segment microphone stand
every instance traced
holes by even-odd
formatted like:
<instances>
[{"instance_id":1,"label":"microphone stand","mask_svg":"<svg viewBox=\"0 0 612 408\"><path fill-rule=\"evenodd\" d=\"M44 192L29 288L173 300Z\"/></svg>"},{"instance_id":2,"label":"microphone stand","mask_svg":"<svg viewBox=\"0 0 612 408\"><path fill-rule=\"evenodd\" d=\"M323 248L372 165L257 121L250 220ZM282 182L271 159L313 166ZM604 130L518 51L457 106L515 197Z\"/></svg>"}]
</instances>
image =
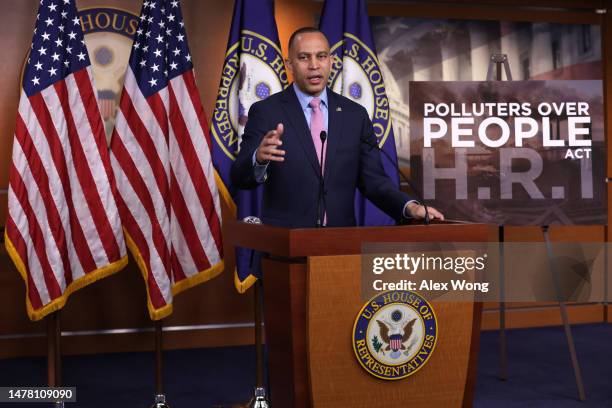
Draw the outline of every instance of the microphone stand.
<instances>
[{"instance_id":1,"label":"microphone stand","mask_svg":"<svg viewBox=\"0 0 612 408\"><path fill-rule=\"evenodd\" d=\"M323 212L324 213L325 206L324 175L323 171L324 165L324 161L325 143L327 138L327 134L324 130L320 132L321 146L321 150L320 171L319 176L320 176L318 204L317 209L317 220L316 227L322 227L323 225L324 215L320 214Z\"/></svg>"}]
</instances>

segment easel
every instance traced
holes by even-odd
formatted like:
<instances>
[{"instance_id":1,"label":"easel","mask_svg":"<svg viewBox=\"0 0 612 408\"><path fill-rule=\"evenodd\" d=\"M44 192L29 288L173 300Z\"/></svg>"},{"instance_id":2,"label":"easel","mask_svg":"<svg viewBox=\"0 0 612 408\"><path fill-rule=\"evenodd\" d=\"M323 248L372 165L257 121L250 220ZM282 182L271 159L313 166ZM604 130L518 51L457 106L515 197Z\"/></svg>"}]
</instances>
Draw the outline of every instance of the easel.
<instances>
[{"instance_id":1,"label":"easel","mask_svg":"<svg viewBox=\"0 0 612 408\"><path fill-rule=\"evenodd\" d=\"M500 285L499 318L500 352L500 369L499 378L506 381L508 377L507 370L507 343L505 325L506 312L505 297L504 243L504 224L498 226L499 256ZM506 75L506 80L512 81L512 78L506 54L493 54L490 59L487 74L487 81L502 81L502 65ZM492 78L495 70L495 79Z\"/></svg>"},{"instance_id":2,"label":"easel","mask_svg":"<svg viewBox=\"0 0 612 408\"><path fill-rule=\"evenodd\" d=\"M545 225L541 227L544 237L550 268L552 278L559 305L561 316L570 354L578 393L579 401L585 401L586 399L581 371L576 352L568 316L566 304L562 296L557 273L557 268L549 235L549 226ZM505 301L505 282L504 259L504 225L499 225L500 265L500 292L499 313L500 349L500 379L505 380L508 378L507 369L507 344L505 328L505 316L506 312ZM503 54L493 54L490 59L487 74L487 81L502 81L502 65L506 75L506 80L512 81L507 55ZM495 79L493 79L493 73L495 70Z\"/></svg>"}]
</instances>

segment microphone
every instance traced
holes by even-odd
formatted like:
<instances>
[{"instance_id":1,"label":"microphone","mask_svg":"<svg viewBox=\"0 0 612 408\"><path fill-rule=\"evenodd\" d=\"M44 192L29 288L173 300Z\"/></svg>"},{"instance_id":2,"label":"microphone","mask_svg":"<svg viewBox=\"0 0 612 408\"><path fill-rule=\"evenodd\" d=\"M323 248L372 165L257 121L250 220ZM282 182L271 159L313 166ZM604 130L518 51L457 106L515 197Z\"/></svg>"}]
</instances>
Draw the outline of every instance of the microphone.
<instances>
[{"instance_id":1,"label":"microphone","mask_svg":"<svg viewBox=\"0 0 612 408\"><path fill-rule=\"evenodd\" d=\"M255 216L245 216L242 221L246 223L253 224L262 224L262 223L261 219Z\"/></svg>"},{"instance_id":2,"label":"microphone","mask_svg":"<svg viewBox=\"0 0 612 408\"><path fill-rule=\"evenodd\" d=\"M324 164L325 143L327 138L327 132L324 130L320 132L321 148L320 168L319 179L319 193L317 209L317 227L322 227L324 216L322 213L322 211L324 215L325 209L325 199L324 176L323 172Z\"/></svg>"},{"instance_id":3,"label":"microphone","mask_svg":"<svg viewBox=\"0 0 612 408\"><path fill-rule=\"evenodd\" d=\"M325 148L325 144L327 137L327 133L324 129L320 134L320 139L322 144L321 149L321 175L323 175L324 157L325 151L324 146Z\"/></svg>"},{"instance_id":4,"label":"microphone","mask_svg":"<svg viewBox=\"0 0 612 408\"><path fill-rule=\"evenodd\" d=\"M371 147L376 149L386 157L394 168L404 181L408 182L407 183L414 192L420 204L423 205L425 212L425 216L423 220L423 225L430 225L430 217L427 206L422 198L419 190L415 187L413 183L401 170L395 161L391 157L387 152L380 148L378 144L374 141L368 140L366 138L362 138L361 141Z\"/></svg>"}]
</instances>

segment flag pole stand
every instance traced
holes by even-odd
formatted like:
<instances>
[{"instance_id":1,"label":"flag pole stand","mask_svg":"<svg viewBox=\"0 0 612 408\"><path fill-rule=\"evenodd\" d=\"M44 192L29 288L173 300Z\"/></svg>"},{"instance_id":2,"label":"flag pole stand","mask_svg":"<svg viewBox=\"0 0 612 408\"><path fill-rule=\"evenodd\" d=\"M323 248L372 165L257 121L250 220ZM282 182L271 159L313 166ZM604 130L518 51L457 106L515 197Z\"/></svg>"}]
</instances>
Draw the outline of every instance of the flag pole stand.
<instances>
[{"instance_id":1,"label":"flag pole stand","mask_svg":"<svg viewBox=\"0 0 612 408\"><path fill-rule=\"evenodd\" d=\"M254 308L256 357L256 384L253 392L253 396L247 403L243 402L236 404L219 404L213 405L213 408L270 408L270 404L266 396L266 391L264 383L264 374L265 376L264 363L263 338L262 321L263 289L261 279L258 279L254 285ZM251 266L253 261L253 256L251 256Z\"/></svg>"},{"instance_id":2,"label":"flag pole stand","mask_svg":"<svg viewBox=\"0 0 612 408\"><path fill-rule=\"evenodd\" d=\"M46 320L47 326L47 369L48 387L57 387L61 386L61 353L60 342L61 338L60 321L60 312L56 311L47 316ZM64 408L64 403L62 400L53 404L57 408Z\"/></svg>"},{"instance_id":3,"label":"flag pole stand","mask_svg":"<svg viewBox=\"0 0 612 408\"><path fill-rule=\"evenodd\" d=\"M228 405L213 405L213 408L270 408L271 405L267 399L264 381L265 372L264 363L263 333L262 328L263 318L262 320L263 298L263 285L261 279L257 279L254 285L254 315L256 358L256 384L253 391L253 397L246 403L242 402L238 404ZM243 221L250 223L261 224L261 220L255 217L246 217ZM250 268L253 269L255 251L251 251L250 260Z\"/></svg>"},{"instance_id":4,"label":"flag pole stand","mask_svg":"<svg viewBox=\"0 0 612 408\"><path fill-rule=\"evenodd\" d=\"M163 357L162 353L163 349L163 332L162 327L163 325L162 320L155 320L155 345L156 367L156 391L154 397L154 402L151 408L170 408L166 402L166 398L163 392Z\"/></svg>"},{"instance_id":5,"label":"flag pole stand","mask_svg":"<svg viewBox=\"0 0 612 408\"><path fill-rule=\"evenodd\" d=\"M258 279L255 284L254 293L254 305L256 348L256 386L254 390L254 395L248 405L249 408L269 408L270 405L266 397L266 390L264 384L264 366L262 330L262 308L263 298L262 293L263 291L261 279Z\"/></svg>"}]
</instances>

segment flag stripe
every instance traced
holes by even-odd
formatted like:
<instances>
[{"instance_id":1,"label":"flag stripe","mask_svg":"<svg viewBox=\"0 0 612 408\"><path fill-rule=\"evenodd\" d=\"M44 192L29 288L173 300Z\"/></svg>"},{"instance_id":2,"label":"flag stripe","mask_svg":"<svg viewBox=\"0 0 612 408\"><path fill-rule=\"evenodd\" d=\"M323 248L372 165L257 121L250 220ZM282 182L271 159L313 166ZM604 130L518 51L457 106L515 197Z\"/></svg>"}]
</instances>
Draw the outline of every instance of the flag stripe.
<instances>
[{"instance_id":1,"label":"flag stripe","mask_svg":"<svg viewBox=\"0 0 612 408\"><path fill-rule=\"evenodd\" d=\"M190 138L191 142L190 146L193 150L200 165L198 169L204 171L204 179L208 186L208 192L214 195L215 199L213 200L215 213L210 213L209 223L214 223L215 217L218 222L221 218L220 201L217 199L218 195L218 189L215 180L214 169L212 165L211 142L207 126L195 126L191 125L191 131L187 132ZM184 129L187 129L187 124L199 123L202 124L202 106L196 91L195 95L187 81L182 81L183 78L193 81L193 72L187 72L183 76L175 78L171 82L171 89L173 89L181 114ZM213 225L211 229L215 238L220 236ZM216 242L217 248L221 248L222 246L220 239ZM193 164L197 167L195 160ZM201 143L204 140L206 144Z\"/></svg>"},{"instance_id":2,"label":"flag stripe","mask_svg":"<svg viewBox=\"0 0 612 408\"><path fill-rule=\"evenodd\" d=\"M211 265L202 244L192 217L190 213L181 190L178 188L174 190L172 197L172 209L176 220L175 222L177 226L173 225L173 233L172 235L173 241L178 241L176 247L181 248L185 248L189 251L183 251L180 255L185 255L189 252L189 263L190 267L181 267L181 278L184 278L186 274L192 275L202 270L208 269ZM172 176L171 183L178 185L178 182L175 177L174 172L170 172ZM211 232L199 230L202 234Z\"/></svg>"},{"instance_id":3,"label":"flag stripe","mask_svg":"<svg viewBox=\"0 0 612 408\"><path fill-rule=\"evenodd\" d=\"M19 179L15 181L20 183L13 186L16 198L21 201L20 206L21 212L28 221L37 217L41 217L35 221L42 234L41 241L34 241L37 246L39 242L43 245L39 249L44 252L49 268L46 272L45 278L56 283L53 287L57 286L61 292L65 280L62 272L63 266L61 254L58 248L58 242L52 239L44 239L53 236L51 230L47 217L47 211L38 191L34 186L37 184L28 164L26 156L19 142L15 141L13 145L13 163L16 170L19 170ZM23 183L23 188L17 189L14 187ZM54 293L50 292L52 297Z\"/></svg>"},{"instance_id":4,"label":"flag stripe","mask_svg":"<svg viewBox=\"0 0 612 408\"><path fill-rule=\"evenodd\" d=\"M124 215L125 225L131 231L130 236L139 250L146 268L147 274L147 280L146 280L148 296L154 308L162 308L167 304L167 300L164 297L158 284L158 280L152 272L153 271L150 252L147 240L142 232L138 227L136 221L128 208L122 199L119 199L118 202L120 209ZM164 287L170 287L169 283L164 283ZM158 257L153 257L154 259L158 259ZM154 265L158 268L160 266Z\"/></svg>"},{"instance_id":5,"label":"flag stripe","mask_svg":"<svg viewBox=\"0 0 612 408\"><path fill-rule=\"evenodd\" d=\"M203 133L206 132L206 135L208 136L209 128L208 123L205 122L204 109L201 102L195 80L194 71L191 70L184 73L182 77L184 88L190 100L191 104L187 104L184 100L184 107L193 108L194 114L199 123ZM205 139L207 142L209 152L212 150L212 143L211 138L207 136ZM171 82L179 82L178 80L174 80ZM181 91L176 93L181 94Z\"/></svg>"},{"instance_id":6,"label":"flag stripe","mask_svg":"<svg viewBox=\"0 0 612 408\"><path fill-rule=\"evenodd\" d=\"M18 116L16 126L15 135L15 139L19 144L23 152L29 152L22 157L26 160L31 173L39 175L36 177L32 177L31 194L36 194L36 200L44 206L46 213L46 218L51 235L57 244L58 256L62 264L61 270L65 272L63 278L67 285L72 281L70 274L71 268L68 257L68 248L63 244L67 242L63 219L67 218L66 214L60 215L57 203L64 201L63 197L57 197L59 190L55 195L51 193L49 177L43 164L37 148L33 145L32 140L20 116ZM48 170L52 171L53 177L58 177L53 166L49 166ZM45 141L40 140L38 145L41 148L46 145ZM43 110L46 111L46 107L43 102ZM35 95L33 99L39 99ZM34 184L38 187L36 190Z\"/></svg>"},{"instance_id":7,"label":"flag stripe","mask_svg":"<svg viewBox=\"0 0 612 408\"><path fill-rule=\"evenodd\" d=\"M78 85L78 89L85 106L90 106L94 108L84 110L90 124L95 144L91 144L90 157L90 161L95 163L95 159L102 158L101 167L104 171L99 170L99 174L96 178L100 180L100 184L111 186L107 189L98 187L98 193L103 192L104 196L100 197L103 202L113 202L117 194L114 177L110 161L110 156L105 134L104 124L99 111L95 111L96 106L96 99L93 84L93 76L91 66L84 70L78 71L74 73L74 79ZM105 231L108 236L102 236L102 239L115 240L119 247L123 247L123 235L121 229L121 221L117 212L113 212L113 217L106 217L108 221L112 226L111 231L112 237L108 230ZM118 258L111 257L113 260ZM94 165L92 168L97 169Z\"/></svg>"},{"instance_id":8,"label":"flag stripe","mask_svg":"<svg viewBox=\"0 0 612 408\"><path fill-rule=\"evenodd\" d=\"M85 139L91 141L94 131L89 125L87 113L92 107L84 108L77 84L72 83L75 77L68 76L65 82L59 82L55 85L66 120L73 159L77 170L77 175L84 193L85 200L91 212L98 237L102 244L106 256L97 258L98 267L119 258L120 249L102 201L99 191L108 185L108 178L103 176L104 167L98 164L101 158L95 144L95 136L93 139L94 143L82 143ZM97 113L97 105L93 104ZM69 101L75 102L69 105Z\"/></svg>"},{"instance_id":9,"label":"flag stripe","mask_svg":"<svg viewBox=\"0 0 612 408\"><path fill-rule=\"evenodd\" d=\"M113 136L113 153L110 158L117 177L118 187L122 193L122 198L118 201L122 208L122 217L127 230L134 241L147 268L147 284L149 295L154 307L159 308L164 306L168 302L166 292L170 285L170 279L166 273L169 256L165 240L162 239L164 235L159 232L159 224L150 220L156 220L144 206L136 207L134 212L125 202L133 203L141 202L141 197L146 195L138 192L133 188L135 179L142 180L136 170L131 158L127 153L123 144L118 137ZM123 166L134 173L130 175L124 171ZM154 236L153 230L157 230Z\"/></svg>"},{"instance_id":10,"label":"flag stripe","mask_svg":"<svg viewBox=\"0 0 612 408\"><path fill-rule=\"evenodd\" d=\"M79 260L80 266L71 261L73 278L79 278L87 271L95 270L97 266L93 256L88 237L97 237L92 216L87 206L81 205L85 199L72 158L72 153L69 141L64 138L60 138L57 132L58 129L67 129L66 119L61 109L48 110L47 106L60 106L59 96L52 87L46 89L39 94L43 97L44 102L32 97L28 99L36 101L36 107L32 105L33 110L43 112L45 116L45 127L38 126L33 129L32 136L34 140L41 140L46 137L49 144L50 152L45 156L48 160L52 160L58 173L57 180L63 189L65 204L68 208L69 218L69 227L65 224L66 231L71 233L70 243ZM92 249L103 249L100 244Z\"/></svg>"},{"instance_id":11,"label":"flag stripe","mask_svg":"<svg viewBox=\"0 0 612 408\"><path fill-rule=\"evenodd\" d=\"M56 109L54 113L57 129L61 125L65 130L65 136L62 140L69 164L70 184L73 189L66 198L71 199L74 191L74 207L78 217L74 221L83 230L93 263L93 269L91 263L83 264L85 273L94 270L100 266L105 265L109 262L108 249L109 243L105 246L99 232L106 218L97 194L88 163L84 157L84 153L72 114L71 106L68 106L68 90L64 82L57 82L54 87L43 91L44 96L49 102L49 106L60 106L62 109ZM74 101L72 106L76 108L78 101Z\"/></svg>"},{"instance_id":12,"label":"flag stripe","mask_svg":"<svg viewBox=\"0 0 612 408\"><path fill-rule=\"evenodd\" d=\"M21 259L27 259L27 253L28 251L26 243L18 228L9 213L6 223L6 233ZM33 308L39 309L43 305L38 288L31 274L27 273L26 276L27 277L28 289L27 295Z\"/></svg>"},{"instance_id":13,"label":"flag stripe","mask_svg":"<svg viewBox=\"0 0 612 408\"><path fill-rule=\"evenodd\" d=\"M147 241L152 240L153 251L148 251L154 261L159 257L160 261L159 267L163 268L163 272L156 268L151 269L153 275L161 279L169 279L169 275L165 270L170 261L169 245L165 238L168 234L169 226L164 212L159 213L159 209L164 210L159 203L164 202L154 188L149 189L150 184L145 181L154 178L151 174L142 175L141 171L146 172L147 166L137 167L135 163L142 162L138 150L134 149L128 151L121 137L114 137L113 144L113 154L121 165L117 164L115 170L118 175L117 182L123 196L128 194L133 198L124 200L131 203L133 207L131 211L138 229L147 237ZM122 118L118 118L118 123L122 123ZM131 234L133 229L129 229Z\"/></svg>"},{"instance_id":14,"label":"flag stripe","mask_svg":"<svg viewBox=\"0 0 612 408\"><path fill-rule=\"evenodd\" d=\"M149 96L146 100L148 107L156 120L162 135L164 135L164 140L167 146L168 142L167 136L168 134L168 119L166 114L167 110L167 93L164 95L166 98L163 98L159 95L163 92L159 91L161 92Z\"/></svg>"},{"instance_id":15,"label":"flag stripe","mask_svg":"<svg viewBox=\"0 0 612 408\"><path fill-rule=\"evenodd\" d=\"M124 91L129 95L129 99L121 97L120 106L123 111L129 105L134 112L134 116L126 116L127 122L134 134L140 138L139 141L142 149L147 149L147 157L151 156L152 163L157 163L156 172L161 177L163 174L163 179L158 182L166 183L164 188L160 188L160 191L167 191L167 182L169 174L169 167L167 147L167 138L159 124L158 120L151 109L150 104L158 104L163 108L163 98L153 98L150 103L140 91L133 73L128 66L126 74L126 82L124 86ZM153 153L158 157L152 157ZM146 140L146 144L142 143Z\"/></svg>"},{"instance_id":16,"label":"flag stripe","mask_svg":"<svg viewBox=\"0 0 612 408\"><path fill-rule=\"evenodd\" d=\"M189 270L190 269L193 264L193 260L190 253L184 249L186 249L184 238L180 239L176 239L182 234L178 226L177 219L172 211L171 217L172 231L172 236L175 237L176 247L174 244L171 251L171 263L173 275L175 281L181 281L188 278L183 269L183 262ZM177 250L181 252L177 254Z\"/></svg>"},{"instance_id":17,"label":"flag stripe","mask_svg":"<svg viewBox=\"0 0 612 408\"><path fill-rule=\"evenodd\" d=\"M108 147L106 143L106 138L102 137L105 133L103 121L98 107L92 81L93 80L90 66L87 69L81 70L74 73L72 77L68 77L67 85L73 79L77 86L75 88L79 93L83 106L88 106L93 107L84 111L88 120L93 137L94 143L90 145L93 152L97 149L97 154L108 159ZM101 168L103 168L108 178L112 171L109 162L103 160Z\"/></svg>"},{"instance_id":18,"label":"flag stripe","mask_svg":"<svg viewBox=\"0 0 612 408\"><path fill-rule=\"evenodd\" d=\"M51 179L57 182L52 183L57 190L57 195L62 194L56 198L56 203L60 203L67 208L70 222L62 221L63 226L68 235L66 242L70 247L66 249L70 252L71 268L65 269L65 276L74 275L67 279L68 285L75 278L84 274L83 270L94 270L95 266L91 252L84 237L80 222L77 218L70 185L69 171L66 164L65 148L56 130L65 126L65 120L57 118L58 115L63 117L58 110L50 111L47 106L54 106L55 101L59 102L53 88L49 88L44 91L29 98L23 98L24 103L30 101L30 106L23 110L36 113L38 124L29 121L30 139L37 141L38 149L43 151L44 162L53 162L54 165L45 166L52 172ZM41 169L41 176L46 176L45 172ZM19 117L16 124L19 130ZM72 157L69 151L67 156ZM73 240L73 232L76 236ZM46 184L51 182L47 179Z\"/></svg>"},{"instance_id":19,"label":"flag stripe","mask_svg":"<svg viewBox=\"0 0 612 408\"><path fill-rule=\"evenodd\" d=\"M103 200L115 200L118 194L113 171L110 161L110 156L109 147L107 143L104 123L102 119L99 115L93 115L88 109L87 111L90 123L95 123L94 126L99 135L95 140L98 150L97 154L102 158L102 165L106 173L106 176L110 187L107 191L108 195ZM79 72L75 73L75 77L79 85L79 89L87 100L95 100L95 90L93 84L93 73L91 67L87 67L87 79ZM120 247L124 247L124 239L121 227L121 221L118 212L114 212L114 217L108 217L113 220L112 224L115 232L115 237ZM115 104L113 99L113 105Z\"/></svg>"},{"instance_id":20,"label":"flag stripe","mask_svg":"<svg viewBox=\"0 0 612 408\"><path fill-rule=\"evenodd\" d=\"M166 303L155 278L150 271L152 270L150 250L146 239L129 209L126 205L122 197L118 197L117 202L118 206L122 214L122 218L126 227L130 232L130 236L140 251L141 260L145 263L147 274L147 287L150 298L154 307L163 307ZM111 156L111 161L115 160L113 156Z\"/></svg>"},{"instance_id":21,"label":"flag stripe","mask_svg":"<svg viewBox=\"0 0 612 408\"><path fill-rule=\"evenodd\" d=\"M165 203L171 199L168 186L163 192L159 190L159 184L154 181L161 176L151 168L143 150L138 143L130 143L129 140L136 140L135 136L130 129L126 119L120 110L117 117L117 129L121 128L123 136L119 136L119 130L116 131L117 147L113 146L113 152L123 168L123 176L129 180L122 180L121 186L129 182L139 199L133 204L148 215L153 221L155 236L158 241L158 250L164 261L163 265L168 265L170 244L164 240L169 230L168 213L169 204ZM162 184L167 185L167 181Z\"/></svg>"},{"instance_id":22,"label":"flag stripe","mask_svg":"<svg viewBox=\"0 0 612 408\"><path fill-rule=\"evenodd\" d=\"M79 132L75 119L80 121L83 110L77 107L80 101L74 99L74 93L70 94L65 82L57 82L54 87L58 97L57 101L61 107L61 114L64 118L66 129L66 148L70 153L69 160L74 167L74 172L71 176L78 180L77 198L83 201L76 201L76 207L82 206L89 210L80 212L86 219L78 218L82 226L85 220L91 222L90 227L86 231L92 253L97 255L93 257L97 266L107 264L114 249L112 243L103 241L101 233L108 225L92 173L84 150L81 141L81 134L86 133L84 129ZM73 116L73 112L78 110L79 112ZM70 101L75 102L69 105Z\"/></svg>"},{"instance_id":23,"label":"flag stripe","mask_svg":"<svg viewBox=\"0 0 612 408\"><path fill-rule=\"evenodd\" d=\"M183 137L180 143L173 137L181 154L176 154L172 161L178 169L177 173L184 176L178 185L189 193L186 198L187 203L193 203L191 216L191 220L199 221L199 230L215 239L213 248L212 243L201 237L202 242L209 242L206 252L215 257L216 248L222 248L222 242L220 242L221 230L219 218L219 214L215 211L218 204L218 198L216 204L211 191L210 185L206 182L215 178L212 174L205 175L203 167L199 165L198 157L203 158L205 149L201 149L198 153L191 138ZM181 107L185 107L184 111L189 110L188 105L178 103L173 87L178 81L173 81L169 88L170 100L170 118L172 130L172 136L179 135L189 135L195 138L199 136L196 128L191 134L187 128L185 117L182 113ZM195 199L199 200L200 206L196 207L194 201ZM208 150L208 159L210 162L210 151ZM217 194L217 188L212 189ZM200 140L205 139L204 134ZM202 220L202 214L206 221Z\"/></svg>"},{"instance_id":24,"label":"flag stripe","mask_svg":"<svg viewBox=\"0 0 612 408\"><path fill-rule=\"evenodd\" d=\"M46 296L42 296L45 303L60 296L62 291L57 281L57 275L54 270L50 261L48 252L49 250L48 246L52 244L45 240L45 233L39 224L38 219L34 216L35 214L44 215L42 211L36 211L31 207L29 194L31 190L28 190L21 176L13 165L11 169L13 173L10 181L12 190L17 201L21 207L24 218L26 218L30 237L33 243L32 248L36 252L37 258L40 263L40 271L33 271L30 267L30 273L35 276L36 286L40 288L44 285ZM29 171L24 168L24 172Z\"/></svg>"},{"instance_id":25,"label":"flag stripe","mask_svg":"<svg viewBox=\"0 0 612 408\"><path fill-rule=\"evenodd\" d=\"M116 127L119 131L120 136L124 137L123 132L129 131L130 135L128 140L133 140L137 142L138 146L134 146L131 152L137 149L141 152L143 157L137 161L142 167L147 164L153 176L148 179L156 185L160 195L160 199L159 203L165 205L165 210L167 215L169 188L167 181L168 170L162 161L167 161L167 155L165 152L167 149L165 141L163 143L163 149L161 153L158 149L156 139L162 138L159 128L150 130L156 133L150 133L144 124L151 121L151 117L145 113L140 113L135 103L130 99L133 97L124 91L124 95L121 100L120 107L117 117Z\"/></svg>"}]
</instances>

